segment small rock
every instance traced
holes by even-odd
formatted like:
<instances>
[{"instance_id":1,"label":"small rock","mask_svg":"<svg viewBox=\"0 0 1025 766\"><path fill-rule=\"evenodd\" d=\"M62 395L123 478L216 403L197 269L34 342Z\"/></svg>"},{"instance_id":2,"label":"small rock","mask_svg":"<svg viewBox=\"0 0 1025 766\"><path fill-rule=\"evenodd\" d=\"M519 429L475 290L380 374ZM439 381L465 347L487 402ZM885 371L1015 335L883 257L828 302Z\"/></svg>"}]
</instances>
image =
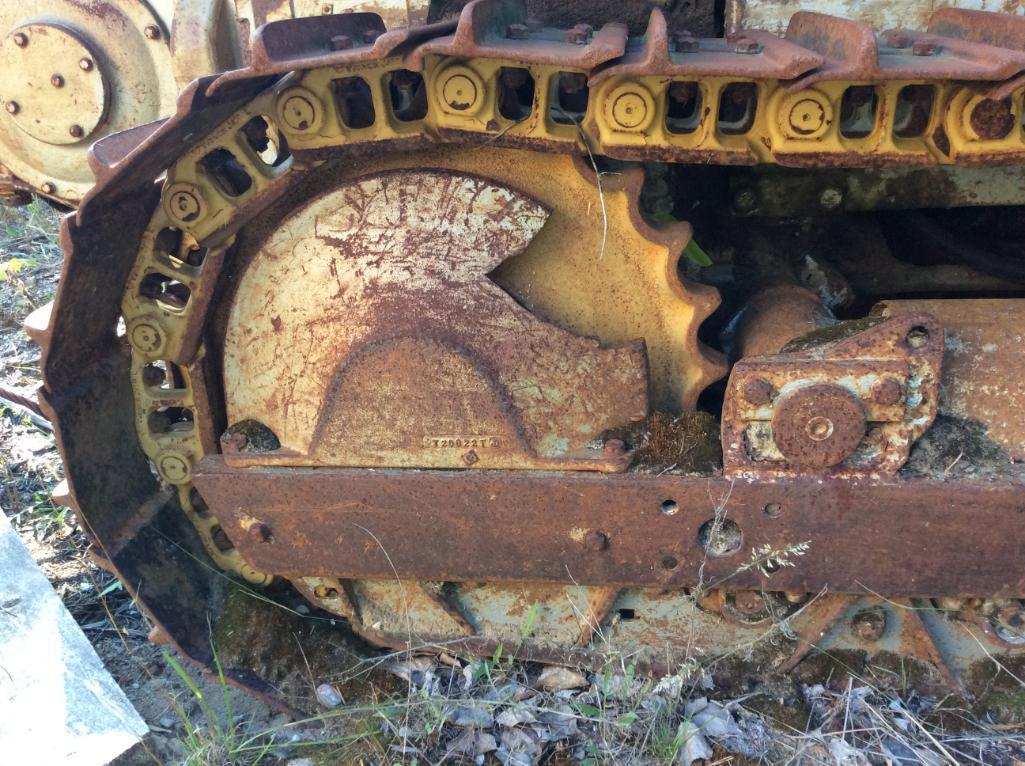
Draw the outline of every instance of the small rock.
<instances>
[{"instance_id":1,"label":"small rock","mask_svg":"<svg viewBox=\"0 0 1025 766\"><path fill-rule=\"evenodd\" d=\"M529 706L522 704L517 704L500 712L496 717L496 722L501 726L509 728L528 723L532 723L537 720Z\"/></svg>"},{"instance_id":2,"label":"small rock","mask_svg":"<svg viewBox=\"0 0 1025 766\"><path fill-rule=\"evenodd\" d=\"M586 687L588 682L585 676L578 672L559 666L547 666L542 671L538 679L538 687L550 691L559 691Z\"/></svg>"},{"instance_id":3,"label":"small rock","mask_svg":"<svg viewBox=\"0 0 1025 766\"><path fill-rule=\"evenodd\" d=\"M159 719L158 723L161 727L169 730L173 728L175 724L175 719L166 716Z\"/></svg>"},{"instance_id":4,"label":"small rock","mask_svg":"<svg viewBox=\"0 0 1025 766\"><path fill-rule=\"evenodd\" d=\"M497 750L498 746L495 736L469 728L464 730L449 743L448 750L449 754L460 754L476 758L490 752Z\"/></svg>"},{"instance_id":5,"label":"small rock","mask_svg":"<svg viewBox=\"0 0 1025 766\"><path fill-rule=\"evenodd\" d=\"M327 708L334 708L339 706L342 702L342 698L339 692L333 685L327 684L321 684L316 689L316 697L319 704Z\"/></svg>"},{"instance_id":6,"label":"small rock","mask_svg":"<svg viewBox=\"0 0 1025 766\"><path fill-rule=\"evenodd\" d=\"M472 727L487 728L493 726L494 722L493 716L486 710L470 707L458 707L450 712L447 719L450 724L459 727Z\"/></svg>"},{"instance_id":7,"label":"small rock","mask_svg":"<svg viewBox=\"0 0 1025 766\"><path fill-rule=\"evenodd\" d=\"M712 748L696 724L689 720L685 720L680 725L678 731L679 740L683 743L677 755L676 763L680 766L689 766L696 761L712 758L713 752Z\"/></svg>"}]
</instances>

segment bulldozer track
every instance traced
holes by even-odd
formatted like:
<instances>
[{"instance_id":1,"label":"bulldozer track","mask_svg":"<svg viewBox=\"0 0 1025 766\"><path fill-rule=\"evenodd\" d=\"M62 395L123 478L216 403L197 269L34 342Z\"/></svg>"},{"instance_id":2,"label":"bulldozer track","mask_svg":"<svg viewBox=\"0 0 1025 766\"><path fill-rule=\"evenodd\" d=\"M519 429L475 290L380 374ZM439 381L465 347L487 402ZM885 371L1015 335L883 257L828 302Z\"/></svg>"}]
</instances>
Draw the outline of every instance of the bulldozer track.
<instances>
[{"instance_id":1,"label":"bulldozer track","mask_svg":"<svg viewBox=\"0 0 1025 766\"><path fill-rule=\"evenodd\" d=\"M98 183L63 231L68 257L54 316L37 335L44 347L43 408L57 429L69 478L68 496L98 544L97 555L134 590L166 637L199 661L209 660L204 604L224 604L232 595L200 562L204 555L253 584L270 586L282 575L322 610L347 618L359 634L382 646L511 651L528 658L592 663L642 647L646 664L663 667L695 655L742 656L786 671L820 645L922 662L925 684L961 685L982 654L1017 654L1025 581L1006 572L1021 556L1012 528L1025 500L1020 471L991 482L907 482L895 475L912 442L935 417L935 399L908 415L894 403L917 390L936 390L943 331L927 314L910 314L857 337L855 361L841 339L822 355L789 356L783 362L817 380L865 357L887 366L864 383L893 435L862 468L840 465L854 449L841 449L826 480L734 463L725 477L655 479L630 473L613 445L568 465L574 478L560 478L556 458L526 449L524 477L501 472L483 447L510 437L441 432L434 447L450 450L425 468L471 467L474 496L490 498L507 534L517 534L510 518L544 507L546 493L564 492L565 531L539 518L507 562L488 526L463 526L467 542L495 553L436 555L416 547L396 550L405 526L388 529L387 509L420 504L441 529L459 529L450 470L417 471L412 489L375 486L388 473L321 471L314 452L266 457L282 435L237 427L221 384L231 343L225 285L238 288L247 267L236 254L250 233L332 188L423 167L457 188L468 172L455 157L476 151L477 179L525 193L497 170L497 156L580 155L663 162L812 166L986 165L1024 161L1025 21L965 11L938 10L925 33L895 33L881 44L864 24L798 12L784 39L756 32L714 42L668 32L662 13L653 10L646 37L631 40L620 25L549 30L491 0L476 0L452 23L390 32L370 13L271 23L256 33L250 67L193 82L172 119L102 140L91 154ZM605 190L623 209L603 212L607 221L628 221L638 241L666 260L664 284L688 311L685 380L659 394L681 411L691 410L701 389L725 373L723 359L697 341L696 327L717 305L716 291L677 279L676 261L690 231L659 232L639 224L638 180ZM839 545L803 569L807 533L820 541L845 529L837 517L854 504L891 545ZM966 577L954 584L947 576L969 513L986 522L964 556ZM588 163L564 158L601 205L607 202ZM648 522L689 543L681 547L628 532ZM727 414L739 430L766 419L765 412L751 405ZM327 532L352 540L343 565L331 564L341 548L309 541ZM620 491L620 509L644 506L647 517L619 520L606 505ZM315 501L358 495L361 517ZM293 530L274 508L310 508ZM899 497L909 497L901 525L887 521ZM304 476L293 497L275 480ZM257 670L240 660L235 676L248 683ZM418 542L439 549L446 536L426 535ZM745 537L721 542L739 522ZM637 381L615 380L628 397ZM940 497L948 504L942 517L931 514ZM548 567L524 560L530 548Z\"/></svg>"}]
</instances>

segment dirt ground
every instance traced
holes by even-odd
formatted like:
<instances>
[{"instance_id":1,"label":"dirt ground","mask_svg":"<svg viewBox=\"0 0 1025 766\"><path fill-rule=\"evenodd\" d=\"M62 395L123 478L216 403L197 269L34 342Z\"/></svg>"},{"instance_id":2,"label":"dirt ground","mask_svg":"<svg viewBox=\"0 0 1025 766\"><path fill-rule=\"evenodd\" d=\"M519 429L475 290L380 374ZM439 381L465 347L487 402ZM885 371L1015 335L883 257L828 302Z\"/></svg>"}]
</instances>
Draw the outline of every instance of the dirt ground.
<instances>
[{"instance_id":1,"label":"dirt ground","mask_svg":"<svg viewBox=\"0 0 1025 766\"><path fill-rule=\"evenodd\" d=\"M207 679L146 639L151 628L117 581L88 558L86 538L70 512L50 502L50 489L61 480L61 466L50 430L14 406L0 406L0 505L122 689L151 728L145 743L117 761L122 766L149 764L212 766L357 764L496 763L529 766L542 763L721 764L765 763L826 764L1015 764L1025 759L1022 734L1017 726L978 724L975 730L949 735L930 720L935 703L807 678L788 717L756 713L747 698L717 698L711 680L697 667L660 680L634 678L630 670L602 675L507 662L442 661L423 657L384 656L371 650L338 675L363 678L358 695L341 699L338 685L326 684L317 691L324 711L314 720L293 722L240 691ZM30 399L40 383L38 349L20 330L23 317L54 298L62 258L55 240L59 217L38 201L27 208L0 209L0 386Z\"/></svg>"}]
</instances>

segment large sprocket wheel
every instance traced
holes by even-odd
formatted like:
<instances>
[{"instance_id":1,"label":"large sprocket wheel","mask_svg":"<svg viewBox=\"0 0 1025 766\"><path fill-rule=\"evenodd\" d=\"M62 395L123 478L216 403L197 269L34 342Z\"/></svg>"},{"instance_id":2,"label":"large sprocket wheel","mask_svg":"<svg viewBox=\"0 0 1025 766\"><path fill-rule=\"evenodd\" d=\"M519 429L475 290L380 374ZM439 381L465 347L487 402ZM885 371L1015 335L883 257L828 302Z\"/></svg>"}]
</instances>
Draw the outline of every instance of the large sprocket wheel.
<instances>
[{"instance_id":1,"label":"large sprocket wheel","mask_svg":"<svg viewBox=\"0 0 1025 766\"><path fill-rule=\"evenodd\" d=\"M229 248L207 252L172 224L189 225L174 201L182 176L168 178L162 209L154 216L122 302L133 359L140 441L165 480L173 484L215 561L255 582L268 582L275 573L256 572L241 556L192 487L188 468L216 445L249 464L623 470L627 459L595 442L603 431L644 418L652 409L677 413L691 411L701 390L726 372L721 357L697 341L698 325L719 305L717 291L682 279L678 262L691 234L687 223L653 229L639 212L640 169L598 178L584 159L519 150L448 147L419 153L381 155L320 166L300 186L240 227ZM290 576L299 590L320 607L349 618L360 633L381 645L446 644L458 639L484 650L519 639L521 652L545 656L586 651L594 639L608 645L614 624L622 646L644 646L646 632L627 629L634 602L653 597L643 592L575 585L366 581ZM446 448L464 433L451 433L467 410L489 444ZM223 264L218 300L210 300L198 273L210 263ZM194 353L201 365L178 366L179 348L198 343L195 326L207 326L207 341ZM224 389L223 422L207 405L218 382ZM678 637L657 635L650 648L661 656ZM672 596L674 611L694 601L684 592ZM189 393L171 408L169 394Z\"/></svg>"}]
</instances>

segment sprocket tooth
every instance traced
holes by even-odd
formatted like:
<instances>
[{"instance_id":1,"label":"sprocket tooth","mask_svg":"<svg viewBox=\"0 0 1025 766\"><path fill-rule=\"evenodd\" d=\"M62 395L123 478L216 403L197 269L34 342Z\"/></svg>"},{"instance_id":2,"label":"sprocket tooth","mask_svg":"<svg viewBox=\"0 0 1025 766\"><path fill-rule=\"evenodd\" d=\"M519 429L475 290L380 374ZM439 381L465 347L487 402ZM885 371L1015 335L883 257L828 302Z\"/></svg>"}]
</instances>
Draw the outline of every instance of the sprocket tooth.
<instances>
[{"instance_id":1,"label":"sprocket tooth","mask_svg":"<svg viewBox=\"0 0 1025 766\"><path fill-rule=\"evenodd\" d=\"M49 347L52 334L51 316L54 302L52 301L32 311L23 321L23 329L28 336L45 351Z\"/></svg>"}]
</instances>

